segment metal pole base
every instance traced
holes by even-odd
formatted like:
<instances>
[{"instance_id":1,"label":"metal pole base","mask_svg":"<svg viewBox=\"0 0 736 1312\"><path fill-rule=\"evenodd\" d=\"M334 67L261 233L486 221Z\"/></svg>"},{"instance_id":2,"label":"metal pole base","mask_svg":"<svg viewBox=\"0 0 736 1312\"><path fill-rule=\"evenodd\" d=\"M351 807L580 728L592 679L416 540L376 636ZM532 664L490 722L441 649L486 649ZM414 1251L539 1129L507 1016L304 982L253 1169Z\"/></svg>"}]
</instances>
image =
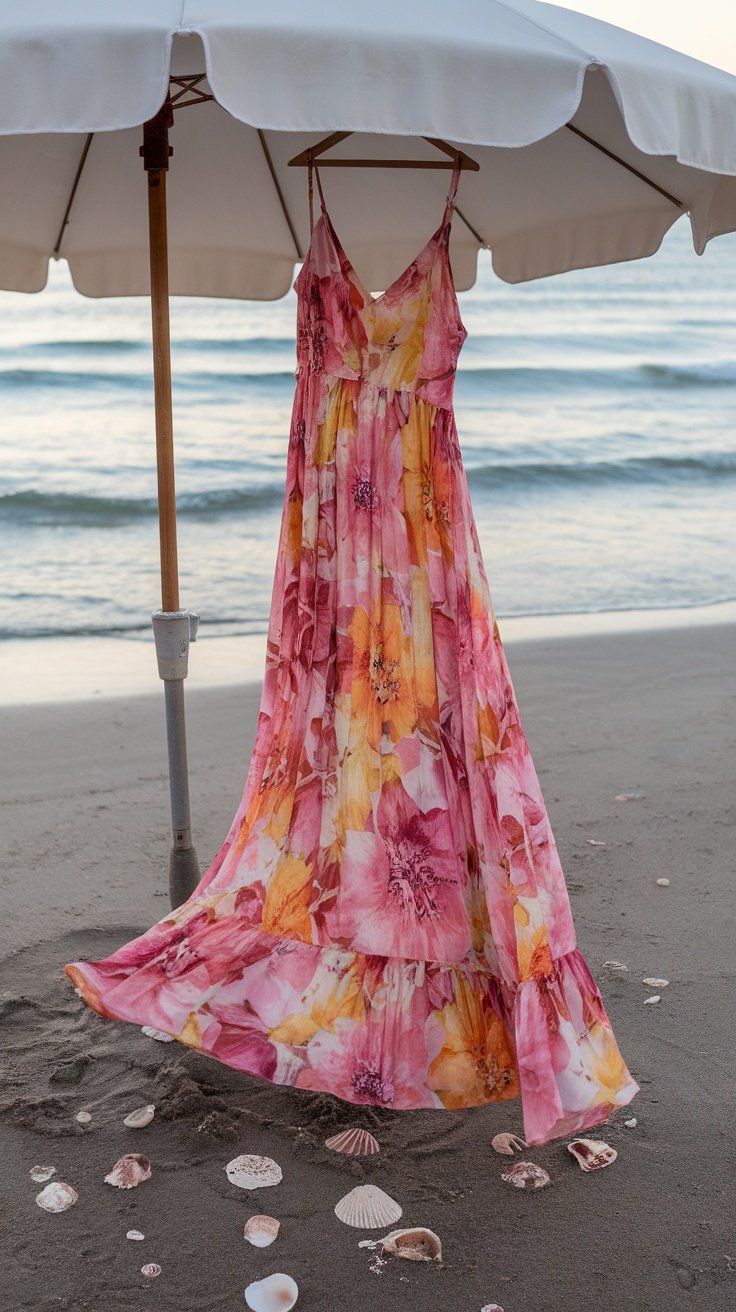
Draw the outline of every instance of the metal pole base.
<instances>
[{"instance_id":1,"label":"metal pole base","mask_svg":"<svg viewBox=\"0 0 736 1312\"><path fill-rule=\"evenodd\" d=\"M191 838L191 826L184 704L184 680L187 676L189 647L196 636L198 617L187 611L157 612L152 616L159 672L164 684L173 842L169 863L169 888L172 910L187 900L200 881L201 873Z\"/></svg>"},{"instance_id":2,"label":"metal pole base","mask_svg":"<svg viewBox=\"0 0 736 1312\"><path fill-rule=\"evenodd\" d=\"M170 851L169 862L169 889L171 908L175 909L181 905L191 896L200 880L201 873L195 849L191 847L180 849L172 847Z\"/></svg>"}]
</instances>

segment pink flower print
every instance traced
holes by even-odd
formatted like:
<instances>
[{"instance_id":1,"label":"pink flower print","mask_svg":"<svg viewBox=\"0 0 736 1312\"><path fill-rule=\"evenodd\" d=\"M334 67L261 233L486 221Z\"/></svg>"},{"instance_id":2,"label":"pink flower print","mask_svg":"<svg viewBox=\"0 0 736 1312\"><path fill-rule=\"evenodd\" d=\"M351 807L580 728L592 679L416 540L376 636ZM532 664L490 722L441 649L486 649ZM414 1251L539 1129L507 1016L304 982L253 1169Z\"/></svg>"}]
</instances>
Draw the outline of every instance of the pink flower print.
<instances>
[{"instance_id":1,"label":"pink flower print","mask_svg":"<svg viewBox=\"0 0 736 1312\"><path fill-rule=\"evenodd\" d=\"M427 1056L424 1034L427 1007L423 989L416 987L415 968L402 963L393 963L384 968L377 990L371 994L369 983L364 982L370 998L367 1016L361 1021L338 1019L330 1031L320 1030L306 1046L306 1063L296 1080L300 1087L326 1090L355 1104L410 1107L432 1106L434 1100L425 1087Z\"/></svg>"},{"instance_id":2,"label":"pink flower print","mask_svg":"<svg viewBox=\"0 0 736 1312\"><path fill-rule=\"evenodd\" d=\"M449 812L437 807L423 813L398 780L384 784L377 810L376 833L347 831L340 867L340 884L334 910L326 917L329 934L351 942L360 951L413 960L460 960L469 948L471 933L464 897L463 858L456 854Z\"/></svg>"}]
</instances>

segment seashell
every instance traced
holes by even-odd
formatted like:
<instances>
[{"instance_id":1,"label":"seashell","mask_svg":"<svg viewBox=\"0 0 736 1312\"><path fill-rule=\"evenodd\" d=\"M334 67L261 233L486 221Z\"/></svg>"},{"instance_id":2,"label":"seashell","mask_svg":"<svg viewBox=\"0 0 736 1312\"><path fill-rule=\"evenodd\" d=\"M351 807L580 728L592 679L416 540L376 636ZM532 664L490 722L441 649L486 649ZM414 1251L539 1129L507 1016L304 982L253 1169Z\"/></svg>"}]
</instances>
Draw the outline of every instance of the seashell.
<instances>
[{"instance_id":1,"label":"seashell","mask_svg":"<svg viewBox=\"0 0 736 1312\"><path fill-rule=\"evenodd\" d=\"M637 1118L632 1116L624 1121L624 1125L629 1128L635 1127L638 1123Z\"/></svg>"},{"instance_id":2,"label":"seashell","mask_svg":"<svg viewBox=\"0 0 736 1312\"><path fill-rule=\"evenodd\" d=\"M576 1158L582 1170L589 1171L603 1168L611 1164L617 1158L617 1151L603 1141L582 1138L571 1141L567 1146L568 1151Z\"/></svg>"},{"instance_id":3,"label":"seashell","mask_svg":"<svg viewBox=\"0 0 736 1312\"><path fill-rule=\"evenodd\" d=\"M37 1205L44 1210L54 1213L66 1211L78 1201L78 1193L69 1185L59 1181L50 1182L37 1196L35 1200Z\"/></svg>"},{"instance_id":4,"label":"seashell","mask_svg":"<svg viewBox=\"0 0 736 1312\"><path fill-rule=\"evenodd\" d=\"M667 979L655 977L647 977L642 979L642 983L650 987L657 988L662 988L668 986L669 982Z\"/></svg>"},{"instance_id":5,"label":"seashell","mask_svg":"<svg viewBox=\"0 0 736 1312\"><path fill-rule=\"evenodd\" d=\"M666 887L670 885L670 881L669 878L664 877L656 879L656 883L657 885L662 887Z\"/></svg>"},{"instance_id":6,"label":"seashell","mask_svg":"<svg viewBox=\"0 0 736 1312\"><path fill-rule=\"evenodd\" d=\"M267 1215L254 1215L249 1218L244 1227L244 1238L254 1246L260 1248L268 1247L276 1239L281 1223L276 1219Z\"/></svg>"},{"instance_id":7,"label":"seashell","mask_svg":"<svg viewBox=\"0 0 736 1312\"><path fill-rule=\"evenodd\" d=\"M75 1117L76 1121L82 1124L87 1124L91 1122L92 1116L90 1112L85 1110L81 1110Z\"/></svg>"},{"instance_id":8,"label":"seashell","mask_svg":"<svg viewBox=\"0 0 736 1312\"><path fill-rule=\"evenodd\" d=\"M644 798L645 794L641 792L626 792L615 795L615 800L620 801L639 800Z\"/></svg>"},{"instance_id":9,"label":"seashell","mask_svg":"<svg viewBox=\"0 0 736 1312\"><path fill-rule=\"evenodd\" d=\"M146 1036L152 1039L162 1042L168 1042L173 1041L174 1036L149 1026L143 1026L141 1032Z\"/></svg>"},{"instance_id":10,"label":"seashell","mask_svg":"<svg viewBox=\"0 0 736 1312\"><path fill-rule=\"evenodd\" d=\"M141 1267L141 1274L147 1277L156 1277L160 1275L162 1270L161 1266L156 1263L148 1263Z\"/></svg>"},{"instance_id":11,"label":"seashell","mask_svg":"<svg viewBox=\"0 0 736 1312\"><path fill-rule=\"evenodd\" d=\"M492 1138L491 1145L496 1152L502 1155L513 1156L514 1152L519 1151L524 1147L528 1146L525 1142L517 1136L511 1133L504 1132L496 1135Z\"/></svg>"},{"instance_id":12,"label":"seashell","mask_svg":"<svg viewBox=\"0 0 736 1312\"><path fill-rule=\"evenodd\" d=\"M485 1305L481 1310L481 1312L503 1312L503 1310L498 1304L494 1303Z\"/></svg>"},{"instance_id":13,"label":"seashell","mask_svg":"<svg viewBox=\"0 0 736 1312\"><path fill-rule=\"evenodd\" d=\"M644 1000L644 1005L654 1005L658 1004L661 1000L661 995L656 994L649 997Z\"/></svg>"},{"instance_id":14,"label":"seashell","mask_svg":"<svg viewBox=\"0 0 736 1312\"><path fill-rule=\"evenodd\" d=\"M124 1118L123 1123L126 1127L133 1128L143 1128L149 1124L154 1117L155 1111L155 1105L150 1104L136 1109L130 1113Z\"/></svg>"},{"instance_id":15,"label":"seashell","mask_svg":"<svg viewBox=\"0 0 736 1312\"><path fill-rule=\"evenodd\" d=\"M592 846L598 846L602 847L606 845L604 841L592 839L587 839L587 843Z\"/></svg>"},{"instance_id":16,"label":"seashell","mask_svg":"<svg viewBox=\"0 0 736 1312\"><path fill-rule=\"evenodd\" d=\"M43 1183L49 1180L56 1173L56 1168L52 1166L36 1165L29 1172L31 1178L34 1182Z\"/></svg>"},{"instance_id":17,"label":"seashell","mask_svg":"<svg viewBox=\"0 0 736 1312\"><path fill-rule=\"evenodd\" d=\"M375 1185L361 1185L356 1187L341 1199L335 1207L335 1214L344 1224L357 1228L368 1229L383 1228L396 1222L402 1216L402 1207Z\"/></svg>"},{"instance_id":18,"label":"seashell","mask_svg":"<svg viewBox=\"0 0 736 1312\"><path fill-rule=\"evenodd\" d=\"M140 1154L129 1154L120 1158L111 1170L104 1178L104 1182L118 1188L125 1189L133 1188L151 1177L151 1164L148 1158Z\"/></svg>"},{"instance_id":19,"label":"seashell","mask_svg":"<svg viewBox=\"0 0 736 1312\"><path fill-rule=\"evenodd\" d=\"M603 962L603 968L613 971L622 972L627 972L629 968L623 963L613 960L608 960Z\"/></svg>"},{"instance_id":20,"label":"seashell","mask_svg":"<svg viewBox=\"0 0 736 1312\"><path fill-rule=\"evenodd\" d=\"M225 1168L228 1178L233 1185L245 1189L253 1189L277 1185L282 1179L282 1171L276 1162L267 1157L246 1154L239 1156L228 1163Z\"/></svg>"},{"instance_id":21,"label":"seashell","mask_svg":"<svg viewBox=\"0 0 736 1312\"><path fill-rule=\"evenodd\" d=\"M129 1231L125 1234L127 1239L133 1241L143 1241L145 1237L144 1233L134 1229Z\"/></svg>"},{"instance_id":22,"label":"seashell","mask_svg":"<svg viewBox=\"0 0 736 1312\"><path fill-rule=\"evenodd\" d=\"M373 1135L366 1130L359 1127L352 1127L333 1136L325 1141L325 1147L334 1151L349 1155L372 1155L380 1151L380 1145Z\"/></svg>"},{"instance_id":23,"label":"seashell","mask_svg":"<svg viewBox=\"0 0 736 1312\"><path fill-rule=\"evenodd\" d=\"M550 1183L550 1176L543 1168L531 1162L519 1161L501 1176L502 1180L519 1189L538 1189L544 1187Z\"/></svg>"},{"instance_id":24,"label":"seashell","mask_svg":"<svg viewBox=\"0 0 736 1312\"><path fill-rule=\"evenodd\" d=\"M442 1253L440 1239L435 1233L423 1226L393 1231L380 1241L383 1251L399 1257L417 1261L441 1261Z\"/></svg>"},{"instance_id":25,"label":"seashell","mask_svg":"<svg viewBox=\"0 0 736 1312\"><path fill-rule=\"evenodd\" d=\"M252 1283L244 1290L246 1304L254 1312L288 1312L296 1303L298 1296L298 1286L291 1277L283 1273L275 1273L261 1280Z\"/></svg>"}]
</instances>

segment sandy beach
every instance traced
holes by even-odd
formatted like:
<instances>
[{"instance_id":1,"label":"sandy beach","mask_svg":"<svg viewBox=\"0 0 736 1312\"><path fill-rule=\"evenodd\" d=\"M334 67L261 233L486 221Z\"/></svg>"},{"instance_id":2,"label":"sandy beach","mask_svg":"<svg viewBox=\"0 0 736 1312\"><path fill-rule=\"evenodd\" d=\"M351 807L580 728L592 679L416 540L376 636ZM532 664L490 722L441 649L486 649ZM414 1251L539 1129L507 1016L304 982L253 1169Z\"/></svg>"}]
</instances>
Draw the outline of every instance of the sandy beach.
<instances>
[{"instance_id":1,"label":"sandy beach","mask_svg":"<svg viewBox=\"0 0 736 1312\"><path fill-rule=\"evenodd\" d=\"M526 1154L550 1172L552 1187L533 1193L515 1191L500 1179L508 1161L491 1151L492 1135L522 1129L518 1103L462 1112L384 1113L252 1080L175 1044L159 1044L131 1026L103 1021L83 1006L62 974L65 961L103 957L166 913L169 804L161 694L7 706L1 712L3 749L2 785L4 905L0 986L4 1075L1 1102L5 1249L3 1310L122 1312L152 1306L164 1312L243 1307L243 1287L268 1273L285 1270L300 1284L297 1312L478 1312L489 1303L511 1312L660 1312L697 1306L699 1312L725 1312L736 1300L736 1241L733 1230L733 932L734 664L736 625L514 642L507 647L511 673L567 876L580 944L600 987L624 1056L642 1093L600 1131L619 1156L607 1170L584 1175L559 1141ZM258 704L258 685L187 690L194 832L202 866L216 853L241 796ZM376 1183L401 1203L404 1223L430 1226L443 1240L442 1265L388 1259L385 1265L332 1215L335 1202L359 1181ZM232 1156L265 1152L283 1167L282 1184L249 1194L231 1186L223 1169ZM39 1210L29 1170L43 1162L78 1191L79 1204L60 1216ZM325 1136L352 1123L372 1129L382 1148L373 1159L344 1158L324 1149ZM152 1162L152 1178L133 1191L114 1191L102 1178L123 1152L143 1152ZM243 1241L243 1222L261 1211L282 1221L276 1244L260 1251ZM123 1127L123 1116L146 1102L156 1103L156 1119L139 1132ZM658 991L641 983L652 975L671 981ZM139 1274L152 1261L163 1269L155 1280ZM132 1227L146 1234L142 1243L125 1239Z\"/></svg>"}]
</instances>

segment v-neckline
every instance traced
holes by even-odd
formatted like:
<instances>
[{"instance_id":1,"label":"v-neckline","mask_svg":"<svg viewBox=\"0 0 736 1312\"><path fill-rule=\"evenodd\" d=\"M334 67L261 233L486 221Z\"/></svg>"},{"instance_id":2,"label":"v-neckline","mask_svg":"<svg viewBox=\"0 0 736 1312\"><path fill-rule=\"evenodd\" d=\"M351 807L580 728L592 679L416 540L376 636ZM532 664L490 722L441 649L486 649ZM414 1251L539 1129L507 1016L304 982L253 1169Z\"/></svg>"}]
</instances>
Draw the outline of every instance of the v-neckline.
<instances>
[{"instance_id":1,"label":"v-neckline","mask_svg":"<svg viewBox=\"0 0 736 1312\"><path fill-rule=\"evenodd\" d=\"M333 222L327 208L323 205L319 221L324 219L334 245L357 287L364 299L364 304L372 308L378 307L404 280L425 253L436 241L445 227L447 220L446 213L441 223L413 259L379 296L374 296L364 283L346 252L335 229Z\"/></svg>"}]
</instances>

